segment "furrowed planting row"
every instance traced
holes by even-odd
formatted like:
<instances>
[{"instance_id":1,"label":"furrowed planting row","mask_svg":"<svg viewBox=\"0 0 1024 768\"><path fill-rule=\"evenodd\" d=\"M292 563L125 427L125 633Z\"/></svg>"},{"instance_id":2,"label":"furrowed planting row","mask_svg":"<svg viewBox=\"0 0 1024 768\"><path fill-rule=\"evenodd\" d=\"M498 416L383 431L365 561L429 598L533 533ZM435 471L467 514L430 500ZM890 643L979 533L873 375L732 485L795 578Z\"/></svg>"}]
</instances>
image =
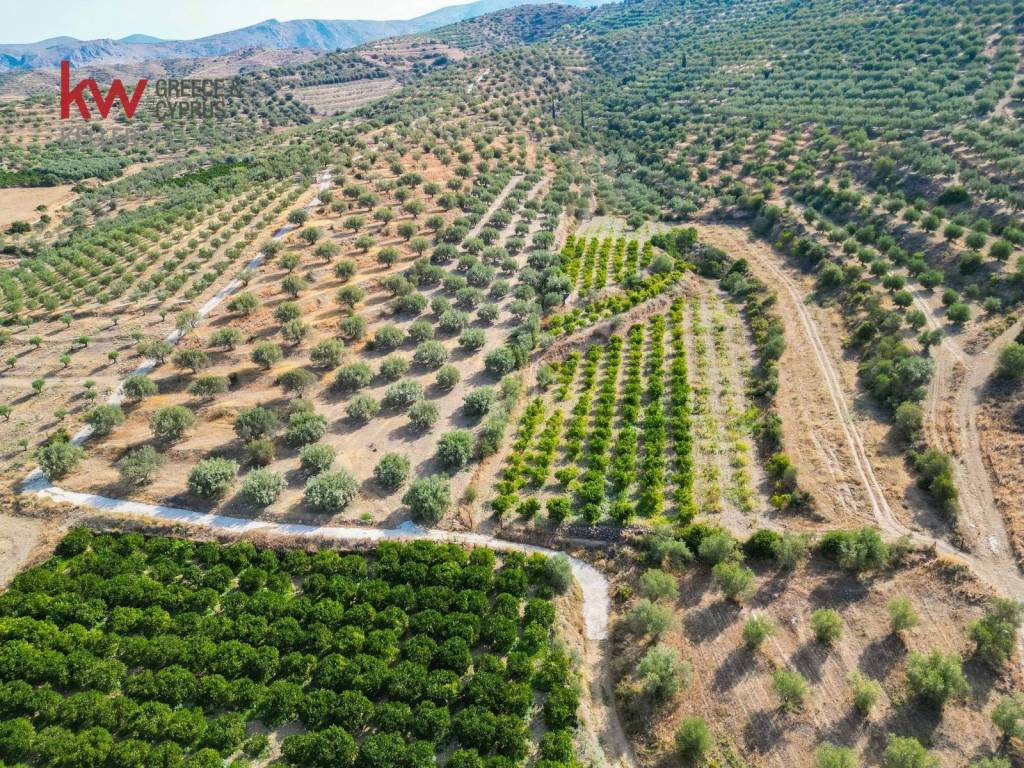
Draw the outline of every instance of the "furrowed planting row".
<instances>
[{"instance_id":1,"label":"furrowed planting row","mask_svg":"<svg viewBox=\"0 0 1024 768\"><path fill-rule=\"evenodd\" d=\"M552 395L534 398L521 417L516 439L490 505L500 516L515 513L529 521L544 510L551 523L558 524L575 515L590 525L608 519L623 525L637 516L652 522L671 516L689 521L694 515L690 390L685 352L682 299L677 299L668 315L655 315L647 326L633 325L625 338L614 334L605 345L592 345L582 354L574 351L558 364L545 365L538 374L539 387ZM575 380L576 400L568 411L562 410ZM671 360L666 373L666 332L670 333Z\"/></svg>"}]
</instances>

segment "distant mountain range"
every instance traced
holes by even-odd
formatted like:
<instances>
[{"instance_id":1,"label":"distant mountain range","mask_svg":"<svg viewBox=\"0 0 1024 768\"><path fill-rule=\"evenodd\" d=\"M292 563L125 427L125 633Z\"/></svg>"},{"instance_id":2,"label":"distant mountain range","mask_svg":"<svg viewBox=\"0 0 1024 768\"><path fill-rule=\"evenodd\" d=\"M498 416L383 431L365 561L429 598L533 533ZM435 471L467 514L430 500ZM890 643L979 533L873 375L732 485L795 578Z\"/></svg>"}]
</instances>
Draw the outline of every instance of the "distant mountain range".
<instances>
[{"instance_id":1,"label":"distant mountain range","mask_svg":"<svg viewBox=\"0 0 1024 768\"><path fill-rule=\"evenodd\" d=\"M447 25L511 7L528 4L531 0L479 0L468 4L451 6L408 20L379 21L367 20L298 20L283 22L273 19L235 30L192 40L165 40L143 34L135 34L119 39L107 38L83 41L72 37L57 37L29 44L0 44L0 73L45 68L56 68L65 59L78 66L137 62L156 59L179 59L221 55L248 48L332 50L350 48L387 37L422 33ZM553 0L562 4L583 7L599 5L610 0Z\"/></svg>"}]
</instances>

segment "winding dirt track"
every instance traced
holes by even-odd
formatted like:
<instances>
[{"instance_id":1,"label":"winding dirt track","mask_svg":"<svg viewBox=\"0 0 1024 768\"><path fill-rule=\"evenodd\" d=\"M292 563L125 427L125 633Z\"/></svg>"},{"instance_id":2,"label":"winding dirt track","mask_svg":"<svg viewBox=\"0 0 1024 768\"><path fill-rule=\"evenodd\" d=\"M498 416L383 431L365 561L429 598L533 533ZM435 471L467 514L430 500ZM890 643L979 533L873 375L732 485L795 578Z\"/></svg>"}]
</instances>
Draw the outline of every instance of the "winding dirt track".
<instances>
[{"instance_id":1,"label":"winding dirt track","mask_svg":"<svg viewBox=\"0 0 1024 768\"><path fill-rule=\"evenodd\" d=\"M785 310L791 310L798 320L796 324L811 344L816 362L838 414L849 453L868 498L878 527L892 535L908 537L917 544L933 547L939 552L959 558L968 564L978 576L1000 592L1021 599L1024 595L1024 580L1017 568L1008 545L982 548L970 553L959 550L946 541L906 527L897 518L888 503L884 489L872 469L861 434L850 411L835 364L821 338L817 324L805 304L806 298L797 281L787 273L787 268L779 266L777 257L770 247L742 228L727 225L695 223L701 239L730 253L747 259L758 273L768 275L785 294L781 299ZM992 499L990 480L981 457L973 411L980 390L994 366L1002 343L1013 337L1015 325L973 361L968 387L964 386L958 399L957 412L962 415L964 455L975 454L975 459L966 458L960 463L969 480L963 506L963 516L969 524L1007 541L1005 529ZM937 353L945 371L950 357L955 359L958 348L952 344L942 345ZM990 506L986 507L983 494L986 488Z\"/></svg>"}]
</instances>

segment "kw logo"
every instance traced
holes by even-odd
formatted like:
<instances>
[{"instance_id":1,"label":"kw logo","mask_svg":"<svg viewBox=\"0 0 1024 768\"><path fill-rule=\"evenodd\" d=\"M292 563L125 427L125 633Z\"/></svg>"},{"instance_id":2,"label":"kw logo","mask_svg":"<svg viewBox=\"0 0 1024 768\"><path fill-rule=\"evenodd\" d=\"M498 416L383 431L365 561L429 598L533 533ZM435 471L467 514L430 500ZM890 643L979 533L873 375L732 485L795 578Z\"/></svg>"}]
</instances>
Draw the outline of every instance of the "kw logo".
<instances>
[{"instance_id":1,"label":"kw logo","mask_svg":"<svg viewBox=\"0 0 1024 768\"><path fill-rule=\"evenodd\" d=\"M91 120L91 113L86 103L84 93L87 88L101 118L107 118L115 100L120 102L127 118L133 117L147 83L146 79L139 80L130 99L121 80L114 79L108 92L105 97L93 78L80 81L73 89L70 82L70 62L64 59L61 63L61 92L60 99L61 119L69 119L72 104L76 105L82 118L86 120Z\"/></svg>"}]
</instances>

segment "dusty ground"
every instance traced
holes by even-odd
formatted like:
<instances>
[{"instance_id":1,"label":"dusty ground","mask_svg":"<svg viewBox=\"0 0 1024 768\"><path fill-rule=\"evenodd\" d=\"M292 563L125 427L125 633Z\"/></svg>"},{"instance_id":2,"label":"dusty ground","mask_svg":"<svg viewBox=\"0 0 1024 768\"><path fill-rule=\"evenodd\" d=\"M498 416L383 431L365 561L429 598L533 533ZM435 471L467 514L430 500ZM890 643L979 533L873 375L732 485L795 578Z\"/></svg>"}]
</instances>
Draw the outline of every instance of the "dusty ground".
<instances>
[{"instance_id":1,"label":"dusty ground","mask_svg":"<svg viewBox=\"0 0 1024 768\"><path fill-rule=\"evenodd\" d=\"M971 658L965 626L981 613L977 588L969 582L959 583L940 562L919 556L911 566L864 582L814 560L790 574L768 570L758 572L756 595L741 608L723 600L703 567L689 567L680 579L681 595L675 607L679 623L662 641L678 650L693 666L693 683L674 702L653 713L643 706L623 709L622 716L635 738L642 766L674 765L669 752L673 732L682 716L701 715L711 723L720 750L736 747L752 765L768 767L811 766L814 747L823 741L855 746L872 766L878 762L890 732L918 737L938 755L943 768L959 768L979 754L991 754L998 744L987 713L997 698L1013 688L1009 675L996 676ZM941 717L905 696L905 668L909 651L927 652L934 648L962 653L971 689L963 700L947 705ZM771 683L771 672L782 665L798 672L811 684L804 709L794 714L781 711ZM852 707L848 676L854 669L881 682L884 693L870 717L862 718ZM808 624L811 611L823 607L838 609L844 624L843 638L831 650L815 640ZM892 596L909 595L921 617L920 626L900 639L890 633L886 605ZM613 667L617 680L634 669L646 646L620 633L613 648ZM777 631L757 652L748 649L740 635L746 619L754 614L771 618Z\"/></svg>"},{"instance_id":2,"label":"dusty ground","mask_svg":"<svg viewBox=\"0 0 1024 768\"><path fill-rule=\"evenodd\" d=\"M780 388L778 399L784 432L784 443L800 472L800 477L817 500L817 514L831 525L866 522L872 512L864 496L862 472L869 466L872 474L903 525L941 531L944 525L929 508L906 469L902 455L880 413L857 386L856 363L840 346L846 333L837 309L809 304L806 299L813 293L812 279L778 263L778 256L765 244L737 226L695 223L702 239L729 252L732 256L746 258L754 274L777 289L781 315L786 325L786 350L780 363ZM834 398L849 403L849 417L845 424ZM822 376L822 362L830 361L836 378ZM787 276L793 292L780 285L782 273ZM848 432L859 438L859 445L851 446ZM804 323L802 312L808 315L808 323Z\"/></svg>"},{"instance_id":3,"label":"dusty ground","mask_svg":"<svg viewBox=\"0 0 1024 768\"><path fill-rule=\"evenodd\" d=\"M1024 392L1018 387L1003 381L993 380L986 385L983 391L985 396L976 410L976 419L979 431L981 453L987 470L990 474L996 502L1007 525L1007 532L1018 563L1024 559L1024 508L1021 501L1024 490Z\"/></svg>"},{"instance_id":4,"label":"dusty ground","mask_svg":"<svg viewBox=\"0 0 1024 768\"><path fill-rule=\"evenodd\" d=\"M0 513L0 589L5 588L19 571L28 565L37 553L37 550L53 538L51 533L55 526L51 521L40 518L31 518Z\"/></svg>"},{"instance_id":5,"label":"dusty ground","mask_svg":"<svg viewBox=\"0 0 1024 768\"><path fill-rule=\"evenodd\" d=\"M313 328L309 338L268 373L249 362L250 342L232 352L212 350L213 366L202 373L239 376L234 388L208 405L197 401L184 391L189 378L165 364L153 374L162 392L131 411L127 423L103 442L94 446L78 471L61 483L65 487L121 497L127 496L191 507L203 506L199 500L188 497L185 486L186 475L197 460L213 454L241 459L241 446L231 427L238 410L258 404L284 406L288 400L274 383L279 373L308 363L308 349L319 339L335 336L338 322L344 315L334 300L334 292L342 285L329 264L315 258L291 236L284 242L304 256L305 265L295 272L306 276L312 288L299 296L304 321ZM331 425L324 442L338 449L337 467L349 469L362 484L360 497L347 509L343 519L393 522L402 515L397 494L382 493L372 480L372 469L384 452L399 452L411 459L413 477L442 472L434 456L438 436L453 428L474 428L477 423L461 413L462 396L471 388L494 383L483 373L483 356L506 336L513 321L506 311L496 324L482 327L488 340L483 351L469 355L456 346L457 337L437 336L450 352L449 363L457 367L463 380L455 389L444 393L434 386L435 371L412 367L407 377L422 383L428 398L437 406L442 416L433 429L421 433L412 428L404 411L384 411L363 426L347 418L344 410L351 395L332 390L333 374L322 372L323 380L307 393ZM310 219L342 248L342 256L356 259L361 267L351 283L362 286L368 295L356 309L369 323L368 339L380 325L393 324L406 329L416 318L391 315L386 306L389 297L379 284L384 276L404 270L415 257L402 239L394 234L394 222L385 233L376 224L368 227L378 241L369 254L354 247L352 231L343 230L341 222L353 213L368 214L352 210L337 214L324 211ZM154 410L178 402L197 409L201 425L168 451L169 463L152 485L137 491L121 488L113 463L129 448L150 440L148 420ZM182 344L197 347L217 326L235 324L251 342L267 339L276 323L271 317L273 309L286 298L278 287L287 270L273 265L264 269L248 287L264 301L259 311L247 318L236 318L222 308L201 331ZM296 520L309 513L300 509L304 479L298 471L297 450L282 448L271 468L284 474L290 484L279 500L262 514ZM367 349L362 343L349 346L345 362L361 359L375 369L387 354ZM373 258L377 248L390 245L404 250L401 261L389 269L381 266ZM452 499L461 499L473 476L468 472L456 473L452 482ZM253 514L236 495L217 506L228 514ZM360 392L379 401L390 383L380 377ZM496 210L520 178L514 176L490 208ZM415 344L408 340L395 354L408 359ZM444 291L438 286L423 291L428 299ZM432 205L418 221L442 211ZM510 294L497 303L504 309L514 299ZM437 164L424 160L424 176ZM422 317L436 321L429 309Z\"/></svg>"},{"instance_id":6,"label":"dusty ground","mask_svg":"<svg viewBox=\"0 0 1024 768\"><path fill-rule=\"evenodd\" d=\"M72 185L62 185L50 187L22 188L18 187L0 189L0 231L6 230L13 221L26 221L31 224L35 223L43 213L49 212L52 217L54 209L64 206L74 200L76 196L72 191ZM41 205L45 206L47 211L37 211L36 207Z\"/></svg>"}]
</instances>

